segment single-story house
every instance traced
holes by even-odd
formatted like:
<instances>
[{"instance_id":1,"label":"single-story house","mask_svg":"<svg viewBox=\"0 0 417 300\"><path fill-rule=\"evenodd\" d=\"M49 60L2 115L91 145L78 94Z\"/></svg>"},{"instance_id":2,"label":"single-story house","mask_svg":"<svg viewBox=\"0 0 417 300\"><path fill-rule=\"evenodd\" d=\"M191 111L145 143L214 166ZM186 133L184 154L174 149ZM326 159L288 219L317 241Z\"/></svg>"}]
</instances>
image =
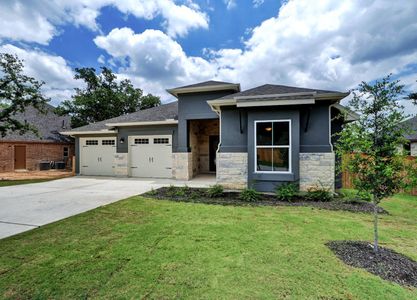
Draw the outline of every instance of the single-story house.
<instances>
[{"instance_id":1,"label":"single-story house","mask_svg":"<svg viewBox=\"0 0 417 300\"><path fill-rule=\"evenodd\" d=\"M40 169L41 162L64 162L66 166L71 167L71 158L74 154L74 142L72 138L58 133L64 130L70 130L70 116L58 116L54 111L54 107L46 103L44 113L40 112L32 106L28 106L23 113L17 113L14 118L21 122L27 122L37 129L37 134L31 131L26 132L22 135L16 132L8 132L5 137L0 137L0 172L10 172L16 170L27 170L32 171Z\"/></svg>"},{"instance_id":2,"label":"single-story house","mask_svg":"<svg viewBox=\"0 0 417 300\"><path fill-rule=\"evenodd\" d=\"M242 188L250 186L260 191L272 191L277 185L287 182L298 182L302 191L320 184L335 189L335 157L332 134L340 130L343 120L335 117L345 109L338 103L349 93L269 84L242 91L239 84L215 81L209 81L166 90L178 100L177 101L74 129L62 133L75 137L76 149L76 173L83 175L127 176L150 178L172 178L180 180L189 180L198 174L207 173L215 174L217 182L228 188Z\"/></svg>"},{"instance_id":3,"label":"single-story house","mask_svg":"<svg viewBox=\"0 0 417 300\"><path fill-rule=\"evenodd\" d=\"M408 144L404 145L405 150L409 155L413 156L417 156L417 116L413 116L415 117L410 118L403 122L403 123L409 132L404 136L409 142Z\"/></svg>"}]
</instances>

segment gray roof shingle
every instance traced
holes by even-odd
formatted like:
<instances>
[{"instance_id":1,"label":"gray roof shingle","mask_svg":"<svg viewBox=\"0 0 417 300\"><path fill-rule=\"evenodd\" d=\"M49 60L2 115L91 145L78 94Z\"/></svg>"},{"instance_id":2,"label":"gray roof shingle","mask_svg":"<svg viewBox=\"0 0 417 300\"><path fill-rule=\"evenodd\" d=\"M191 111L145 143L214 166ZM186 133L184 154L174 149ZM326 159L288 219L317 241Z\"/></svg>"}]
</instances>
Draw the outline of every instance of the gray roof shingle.
<instances>
[{"instance_id":1,"label":"gray roof shingle","mask_svg":"<svg viewBox=\"0 0 417 300\"><path fill-rule=\"evenodd\" d=\"M234 83L225 82L219 81L209 80L211 81L207 81L194 84L179 87L173 88L176 89L190 88L203 87L211 86L222 85L229 85L227 84L233 85Z\"/></svg>"},{"instance_id":2,"label":"gray roof shingle","mask_svg":"<svg viewBox=\"0 0 417 300\"><path fill-rule=\"evenodd\" d=\"M62 136L59 132L71 129L70 124L70 115L61 116L57 115L54 111L56 108L46 103L45 108L46 114L40 112L32 106L28 106L23 113L16 114L14 118L21 122L27 121L27 122L35 127L38 131L38 135L30 131L21 135L17 132L10 132L4 137L0 137L0 141L28 141L34 142L38 141L47 142L71 142L73 141L66 136Z\"/></svg>"},{"instance_id":3,"label":"gray roof shingle","mask_svg":"<svg viewBox=\"0 0 417 300\"><path fill-rule=\"evenodd\" d=\"M317 92L318 94L333 93L340 93L342 92L315 89L305 88L296 87L281 85L266 84L234 94L228 95L218 99L218 100L225 99L230 99L235 97L250 96L260 96L264 95L283 94L293 93L308 92Z\"/></svg>"},{"instance_id":4,"label":"gray roof shingle","mask_svg":"<svg viewBox=\"0 0 417 300\"><path fill-rule=\"evenodd\" d=\"M147 109L127 114L117 117L90 124L80 127L73 129L72 132L97 131L108 129L110 128L104 124L113 123L135 122L158 121L163 121L169 119L178 120L178 102L176 101L170 103Z\"/></svg>"}]
</instances>

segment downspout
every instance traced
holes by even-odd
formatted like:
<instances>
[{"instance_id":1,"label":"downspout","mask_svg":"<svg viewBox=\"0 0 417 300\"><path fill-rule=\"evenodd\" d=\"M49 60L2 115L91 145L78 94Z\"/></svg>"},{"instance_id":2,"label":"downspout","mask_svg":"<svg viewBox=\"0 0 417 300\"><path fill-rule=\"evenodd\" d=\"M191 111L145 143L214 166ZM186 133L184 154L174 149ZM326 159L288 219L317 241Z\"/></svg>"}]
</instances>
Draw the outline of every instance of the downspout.
<instances>
[{"instance_id":1,"label":"downspout","mask_svg":"<svg viewBox=\"0 0 417 300\"><path fill-rule=\"evenodd\" d=\"M332 131L330 130L332 130L331 121L332 121L331 114L331 109L336 103L329 105L329 144L331 148L331 152L333 153L334 152L334 148L331 140L332 135Z\"/></svg>"}]
</instances>

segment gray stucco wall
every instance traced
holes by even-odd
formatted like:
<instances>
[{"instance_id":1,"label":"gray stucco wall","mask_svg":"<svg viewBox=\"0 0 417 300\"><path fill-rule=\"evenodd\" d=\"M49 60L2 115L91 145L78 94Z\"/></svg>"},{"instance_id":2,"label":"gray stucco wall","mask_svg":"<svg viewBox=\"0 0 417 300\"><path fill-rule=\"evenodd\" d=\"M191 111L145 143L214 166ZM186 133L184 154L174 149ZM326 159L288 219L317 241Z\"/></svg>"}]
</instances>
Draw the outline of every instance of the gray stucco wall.
<instances>
[{"instance_id":1,"label":"gray stucco wall","mask_svg":"<svg viewBox=\"0 0 417 300\"><path fill-rule=\"evenodd\" d=\"M331 147L329 141L329 106L331 103L326 101L322 101L314 105L300 107L300 152L310 153L331 152Z\"/></svg>"},{"instance_id":2,"label":"gray stucco wall","mask_svg":"<svg viewBox=\"0 0 417 300\"><path fill-rule=\"evenodd\" d=\"M331 152L331 147L329 141L329 107L330 103L326 101L315 105L291 106L283 106L271 107L265 110L271 112L275 112L292 110L299 111L300 120L299 125L300 147L300 152L309 153L316 153ZM248 114L258 109L256 108L238 108L234 106L226 106L222 108L221 117L221 143L220 152L247 152L248 123Z\"/></svg>"},{"instance_id":3,"label":"gray stucco wall","mask_svg":"<svg viewBox=\"0 0 417 300\"><path fill-rule=\"evenodd\" d=\"M218 115L214 112L211 109L207 102L209 100L217 99L226 95L233 93L233 91L222 91L218 92L206 92L186 94L180 94L178 97L178 112L179 116L178 131L178 145L177 152L189 152L188 120L209 119L217 119Z\"/></svg>"},{"instance_id":4,"label":"gray stucco wall","mask_svg":"<svg viewBox=\"0 0 417 300\"><path fill-rule=\"evenodd\" d=\"M299 165L300 133L299 125L300 123L299 110L281 108L280 110L271 111L267 109L263 110L257 109L248 112L248 132L247 136L248 144L248 181L249 185L260 191L273 191L277 185L287 182L297 181L299 178ZM291 173L287 174L255 173L255 159L254 122L258 120L279 120L282 119L291 119L291 160L292 168Z\"/></svg>"},{"instance_id":5,"label":"gray stucco wall","mask_svg":"<svg viewBox=\"0 0 417 300\"><path fill-rule=\"evenodd\" d=\"M173 152L176 152L178 145L178 129L177 125L156 125L152 126L128 127L119 127L117 137L117 153L128 153L128 145L129 147L128 138L129 136L146 135L172 135ZM125 142L121 145L120 140L123 136Z\"/></svg>"},{"instance_id":6,"label":"gray stucco wall","mask_svg":"<svg viewBox=\"0 0 417 300\"><path fill-rule=\"evenodd\" d=\"M220 152L230 153L231 152L247 152L247 141L248 133L247 127L248 123L247 112L245 109L241 109L234 107L230 107L224 106L221 111L221 141Z\"/></svg>"}]
</instances>

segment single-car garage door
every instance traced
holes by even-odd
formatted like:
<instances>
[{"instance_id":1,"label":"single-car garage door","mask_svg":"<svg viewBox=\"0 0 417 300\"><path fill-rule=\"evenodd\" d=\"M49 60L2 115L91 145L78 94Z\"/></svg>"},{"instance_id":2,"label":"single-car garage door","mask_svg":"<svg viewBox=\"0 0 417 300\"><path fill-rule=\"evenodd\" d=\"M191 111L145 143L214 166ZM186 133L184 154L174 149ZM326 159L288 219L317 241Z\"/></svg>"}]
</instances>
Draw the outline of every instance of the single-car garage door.
<instances>
[{"instance_id":1,"label":"single-car garage door","mask_svg":"<svg viewBox=\"0 0 417 300\"><path fill-rule=\"evenodd\" d=\"M114 176L113 167L114 155L116 152L116 138L112 137L98 137L96 138L80 138L80 158L81 156L80 173L81 175L100 176Z\"/></svg>"},{"instance_id":2,"label":"single-car garage door","mask_svg":"<svg viewBox=\"0 0 417 300\"><path fill-rule=\"evenodd\" d=\"M130 167L131 170L130 175L133 177L172 178L172 136L168 135L159 135L157 136L131 136L129 139Z\"/></svg>"}]
</instances>

